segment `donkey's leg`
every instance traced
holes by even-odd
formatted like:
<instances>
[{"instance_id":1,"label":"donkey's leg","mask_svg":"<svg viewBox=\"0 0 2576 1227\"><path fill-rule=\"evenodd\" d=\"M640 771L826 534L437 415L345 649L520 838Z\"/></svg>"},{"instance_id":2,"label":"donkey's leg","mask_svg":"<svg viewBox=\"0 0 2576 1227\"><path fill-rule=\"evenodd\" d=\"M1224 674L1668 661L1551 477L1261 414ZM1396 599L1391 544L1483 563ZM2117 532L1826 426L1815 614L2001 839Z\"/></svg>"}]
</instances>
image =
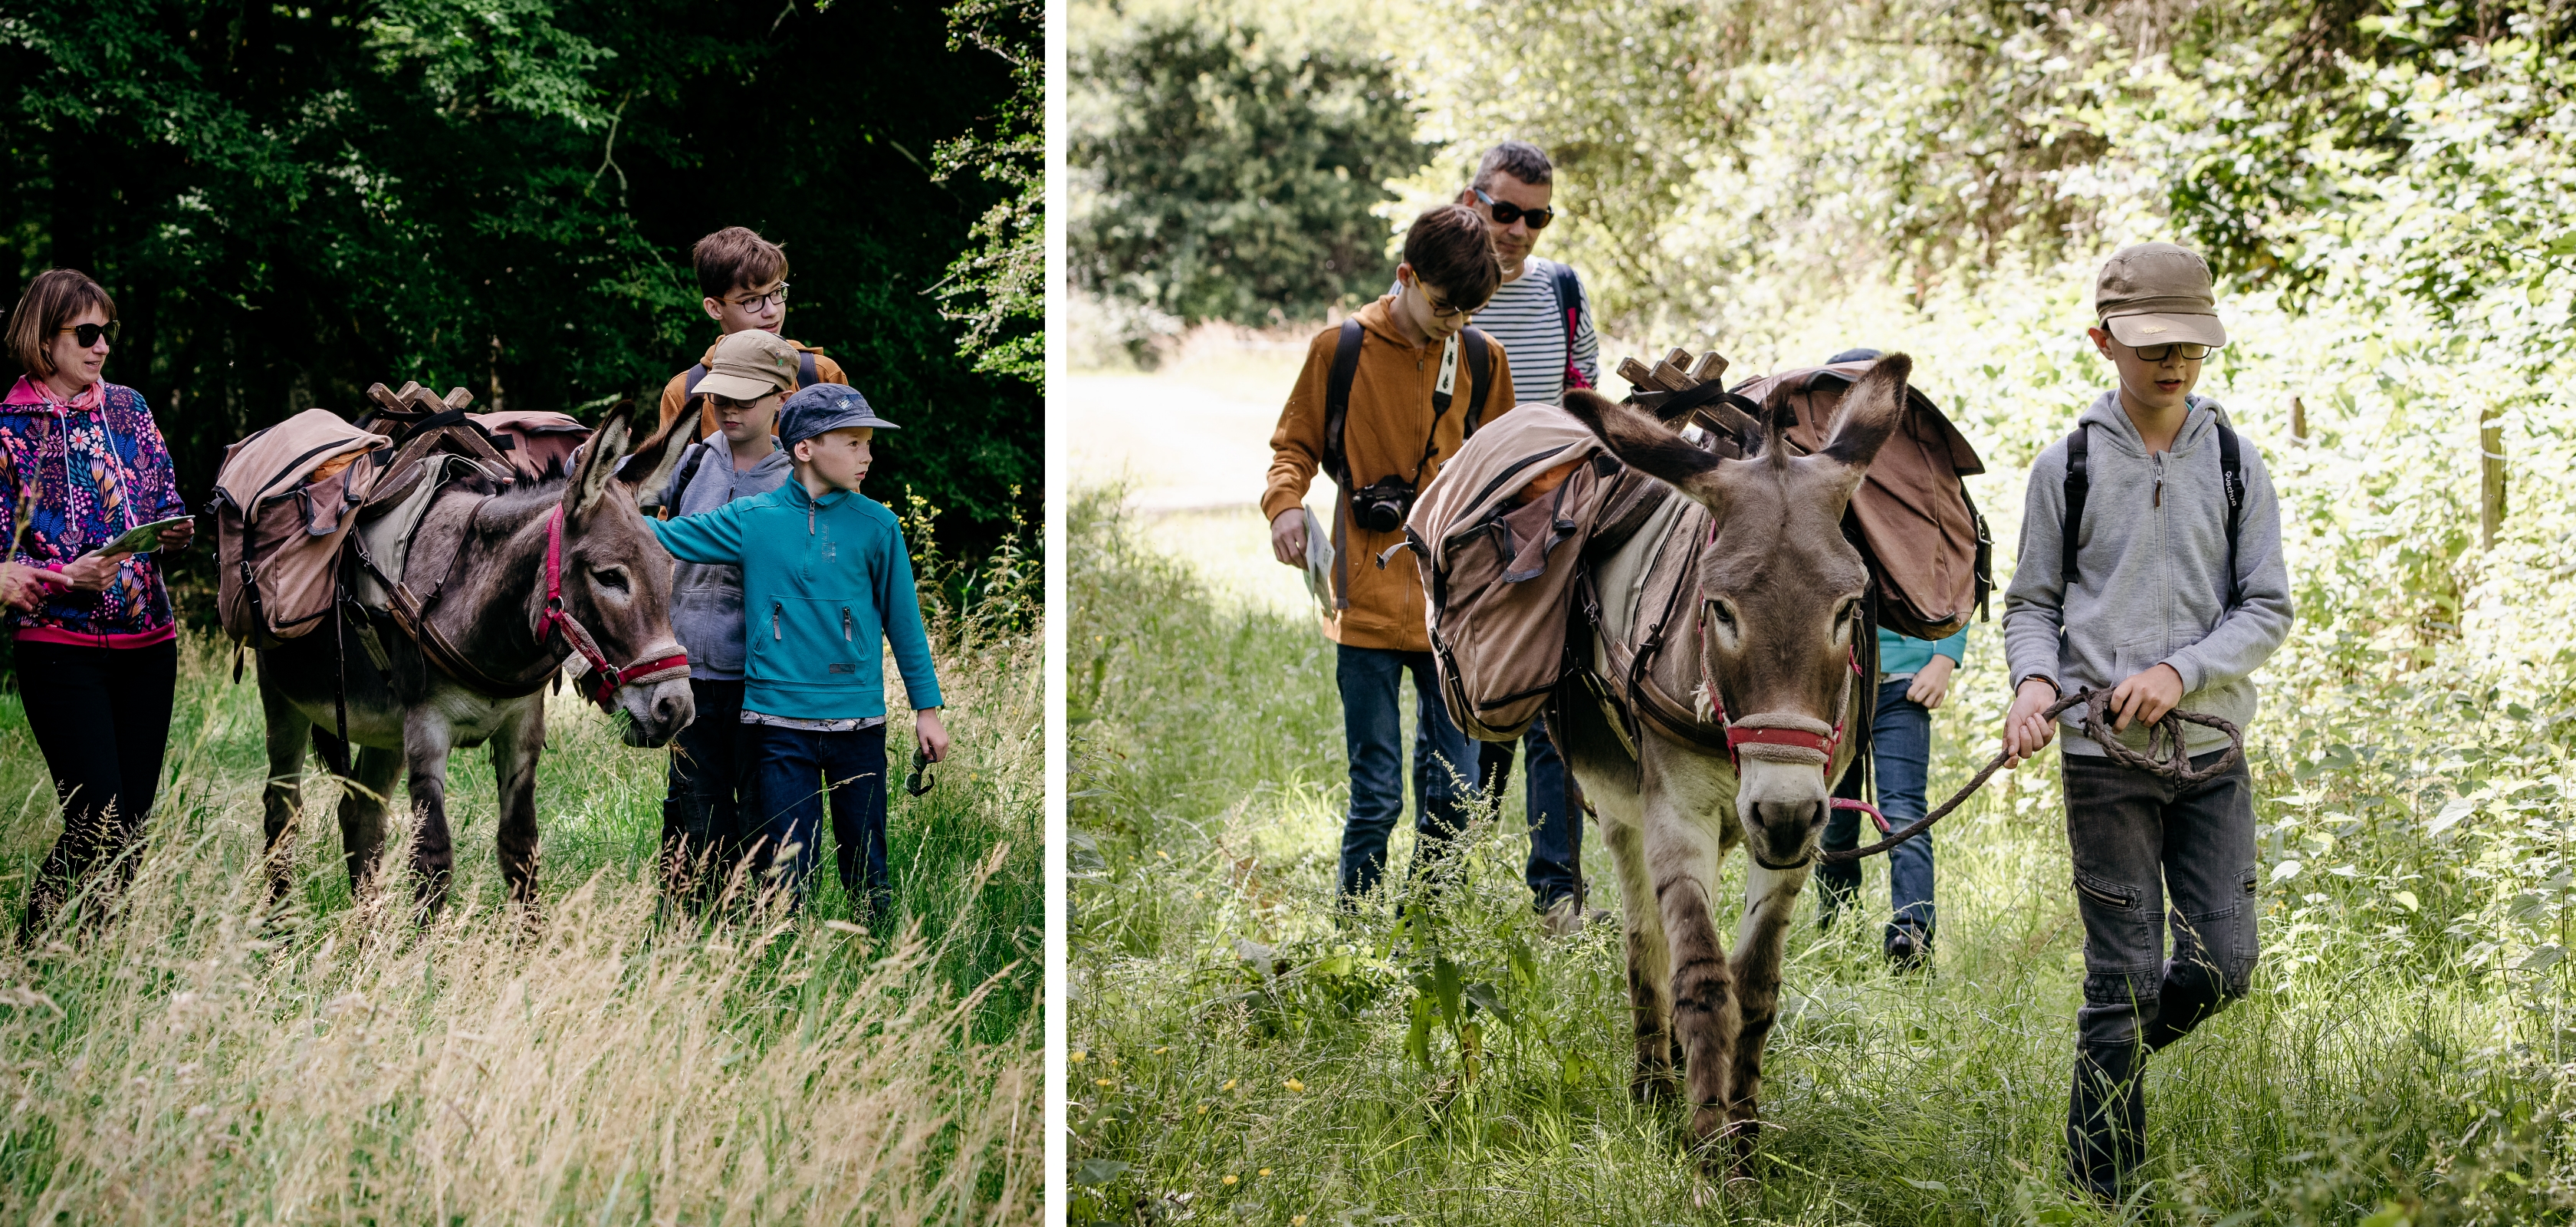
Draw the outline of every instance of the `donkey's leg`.
<instances>
[{"instance_id":1,"label":"donkey's leg","mask_svg":"<svg viewBox=\"0 0 2576 1227\"><path fill-rule=\"evenodd\" d=\"M268 678L265 656L261 657L259 685L264 718L267 776L263 791L264 847L270 881L270 902L281 900L292 885L293 841L302 807L301 782L311 730L311 723Z\"/></svg>"},{"instance_id":2,"label":"donkey's leg","mask_svg":"<svg viewBox=\"0 0 2576 1227\"><path fill-rule=\"evenodd\" d=\"M1732 969L1720 944L1711 908L1720 841L1697 821L1697 816L1657 783L1649 783L1644 842L1671 963L1674 1026L1687 1060L1685 1088L1693 1109L1692 1130L1702 1144L1715 1140L1723 1130L1738 1019Z\"/></svg>"},{"instance_id":3,"label":"donkey's leg","mask_svg":"<svg viewBox=\"0 0 2576 1227\"><path fill-rule=\"evenodd\" d=\"M1663 1098L1678 1091L1672 1018L1670 955L1655 895L1642 833L1634 823L1636 805L1632 796L1595 795L1602 818L1600 831L1612 854L1621 889L1635 1053L1632 1096L1641 1102Z\"/></svg>"},{"instance_id":4,"label":"donkey's leg","mask_svg":"<svg viewBox=\"0 0 2576 1227\"><path fill-rule=\"evenodd\" d=\"M1760 1128L1757 1107L1763 1051L1776 1017L1786 936L1796 901L1813 871L1812 863L1790 870L1767 870L1757 863L1748 865L1746 906L1739 926L1732 968L1738 995L1740 1019L1727 1110L1727 1126L1734 1140L1739 1163L1749 1156Z\"/></svg>"},{"instance_id":5,"label":"donkey's leg","mask_svg":"<svg viewBox=\"0 0 2576 1227\"><path fill-rule=\"evenodd\" d=\"M405 757L399 750L358 746L353 767L354 778L345 784L336 814L343 839L344 859L354 895L363 895L377 871L386 834L388 799L402 772Z\"/></svg>"},{"instance_id":6,"label":"donkey's leg","mask_svg":"<svg viewBox=\"0 0 2576 1227\"><path fill-rule=\"evenodd\" d=\"M412 864L416 877L416 899L427 914L442 908L453 867L452 838L444 810L445 771L454 736L445 716L430 702L407 706L404 717L404 749L407 766L407 788L415 824Z\"/></svg>"},{"instance_id":7,"label":"donkey's leg","mask_svg":"<svg viewBox=\"0 0 2576 1227\"><path fill-rule=\"evenodd\" d=\"M535 795L537 768L545 744L542 695L521 701L491 740L491 758L499 794L498 857L511 901L528 909L527 918L533 924L537 882L539 833Z\"/></svg>"}]
</instances>

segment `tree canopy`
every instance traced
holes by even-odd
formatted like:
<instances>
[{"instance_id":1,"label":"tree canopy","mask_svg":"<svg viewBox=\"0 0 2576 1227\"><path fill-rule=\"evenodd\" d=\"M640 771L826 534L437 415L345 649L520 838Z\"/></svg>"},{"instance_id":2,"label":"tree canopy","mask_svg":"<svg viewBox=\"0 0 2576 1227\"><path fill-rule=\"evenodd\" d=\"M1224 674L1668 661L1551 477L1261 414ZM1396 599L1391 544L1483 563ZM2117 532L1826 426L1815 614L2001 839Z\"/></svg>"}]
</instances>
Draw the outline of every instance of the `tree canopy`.
<instances>
[{"instance_id":1,"label":"tree canopy","mask_svg":"<svg viewBox=\"0 0 2576 1227\"><path fill-rule=\"evenodd\" d=\"M9 1L0 12L0 132L14 173L0 183L0 254L20 280L53 265L88 270L116 295L125 330L107 377L144 390L173 446L185 490L205 490L225 444L307 406L354 411L372 381L469 387L482 408L560 409L590 418L621 397L649 397L716 338L687 264L690 243L723 225L748 225L788 248L795 291L786 334L829 351L882 412L909 428L883 451L872 494L899 503L907 490L950 512L951 550L980 552L1038 505L1043 391L1032 363L1033 298L996 292L994 259L1034 243L1037 5L1029 0L971 0L952 14L936 4L631 0L557 7L546 0L347 0L241 5L172 0L70 7Z\"/></svg>"}]
</instances>

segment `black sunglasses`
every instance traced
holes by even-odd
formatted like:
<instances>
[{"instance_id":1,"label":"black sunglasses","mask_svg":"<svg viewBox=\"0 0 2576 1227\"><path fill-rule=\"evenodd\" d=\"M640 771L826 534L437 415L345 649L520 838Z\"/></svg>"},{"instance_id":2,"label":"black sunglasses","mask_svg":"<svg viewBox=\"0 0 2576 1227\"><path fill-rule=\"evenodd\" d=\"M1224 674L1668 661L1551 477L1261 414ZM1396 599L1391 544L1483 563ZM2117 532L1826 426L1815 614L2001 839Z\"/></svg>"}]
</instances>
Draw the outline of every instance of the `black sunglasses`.
<instances>
[{"instance_id":1,"label":"black sunglasses","mask_svg":"<svg viewBox=\"0 0 2576 1227\"><path fill-rule=\"evenodd\" d=\"M2202 360L2215 348L2204 344L2175 342L2149 347L2132 347L2140 359L2151 362L2161 362L2177 353L2186 360Z\"/></svg>"},{"instance_id":2,"label":"black sunglasses","mask_svg":"<svg viewBox=\"0 0 2576 1227\"><path fill-rule=\"evenodd\" d=\"M116 339L120 329L120 321L111 321L105 325L86 323L61 329L57 331L73 333L77 346L84 349L94 347L103 334L112 344Z\"/></svg>"},{"instance_id":3,"label":"black sunglasses","mask_svg":"<svg viewBox=\"0 0 2576 1227\"><path fill-rule=\"evenodd\" d=\"M1525 209L1511 202L1497 201L1481 189L1471 188L1477 198L1489 208L1492 218L1497 224L1506 225L1525 219L1529 228L1533 230L1544 229L1552 220L1555 215L1551 208Z\"/></svg>"}]
</instances>

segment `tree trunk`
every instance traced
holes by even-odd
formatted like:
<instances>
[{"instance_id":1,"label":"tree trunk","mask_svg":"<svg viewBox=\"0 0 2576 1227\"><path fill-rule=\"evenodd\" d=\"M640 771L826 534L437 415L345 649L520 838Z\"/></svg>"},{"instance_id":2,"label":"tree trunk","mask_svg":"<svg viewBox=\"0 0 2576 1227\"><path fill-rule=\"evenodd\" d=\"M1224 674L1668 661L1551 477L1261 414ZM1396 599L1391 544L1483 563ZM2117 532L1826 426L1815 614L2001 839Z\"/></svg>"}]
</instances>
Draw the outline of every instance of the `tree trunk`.
<instances>
[{"instance_id":1,"label":"tree trunk","mask_svg":"<svg viewBox=\"0 0 2576 1227\"><path fill-rule=\"evenodd\" d=\"M2491 403L2482 410L2480 421L2481 483L2480 518L2482 549L2493 549L2505 509L2506 486L2502 430L2499 407Z\"/></svg>"}]
</instances>

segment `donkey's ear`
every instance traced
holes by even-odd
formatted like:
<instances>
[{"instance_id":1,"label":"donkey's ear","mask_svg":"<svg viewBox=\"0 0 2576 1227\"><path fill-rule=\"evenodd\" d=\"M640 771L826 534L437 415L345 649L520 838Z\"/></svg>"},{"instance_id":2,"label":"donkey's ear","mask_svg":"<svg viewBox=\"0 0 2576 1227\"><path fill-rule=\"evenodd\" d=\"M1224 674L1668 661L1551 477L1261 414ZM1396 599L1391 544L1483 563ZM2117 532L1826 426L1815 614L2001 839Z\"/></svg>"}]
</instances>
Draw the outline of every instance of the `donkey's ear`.
<instances>
[{"instance_id":1,"label":"donkey's ear","mask_svg":"<svg viewBox=\"0 0 2576 1227\"><path fill-rule=\"evenodd\" d=\"M1645 410L1608 399L1586 388L1568 391L1563 408L1592 430L1622 463L1688 492L1721 463L1719 457L1689 444Z\"/></svg>"},{"instance_id":2,"label":"donkey's ear","mask_svg":"<svg viewBox=\"0 0 2576 1227\"><path fill-rule=\"evenodd\" d=\"M1841 400L1833 434L1820 455L1856 469L1865 469L1899 424L1905 407L1911 363L1907 354L1893 353L1876 360Z\"/></svg>"},{"instance_id":3,"label":"donkey's ear","mask_svg":"<svg viewBox=\"0 0 2576 1227\"><path fill-rule=\"evenodd\" d=\"M603 420L582 449L581 461L564 497L564 508L568 517L578 515L598 505L603 499L631 445L632 402L621 402Z\"/></svg>"},{"instance_id":4,"label":"donkey's ear","mask_svg":"<svg viewBox=\"0 0 2576 1227\"><path fill-rule=\"evenodd\" d=\"M633 450L617 469L617 479L632 492L662 490L667 483L681 453L685 448L685 437L695 420L694 414L681 413Z\"/></svg>"}]
</instances>

